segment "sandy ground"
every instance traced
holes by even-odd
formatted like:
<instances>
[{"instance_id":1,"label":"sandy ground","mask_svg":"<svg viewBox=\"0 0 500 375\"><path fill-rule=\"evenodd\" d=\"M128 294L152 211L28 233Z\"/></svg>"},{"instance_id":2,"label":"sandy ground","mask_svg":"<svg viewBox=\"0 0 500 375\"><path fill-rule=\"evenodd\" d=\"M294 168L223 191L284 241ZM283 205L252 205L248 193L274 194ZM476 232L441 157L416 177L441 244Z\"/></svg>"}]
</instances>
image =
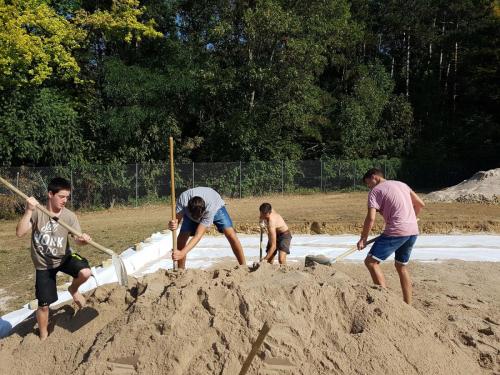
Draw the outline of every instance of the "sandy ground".
<instances>
[{"instance_id":1,"label":"sandy ground","mask_svg":"<svg viewBox=\"0 0 500 375\"><path fill-rule=\"evenodd\" d=\"M500 374L500 263L457 262L441 263L411 263L410 268L414 280L415 300L412 307L403 303L396 274L391 264L384 265L389 287L385 290L372 286L365 268L357 262L307 268L300 266L280 268L266 264L253 272L234 266L234 262L227 262L207 271L191 270L181 273L159 272L138 280L130 280L129 290L114 285L99 287L88 299L87 308L75 313L73 305L64 305L54 309L51 321L53 330L47 341L41 343L36 336L34 318L29 319L17 327L12 335L0 341L0 374L60 373L93 374L237 374L264 322L268 322L272 328L253 362L249 374Z\"/></svg>"},{"instance_id":2,"label":"sandy ground","mask_svg":"<svg viewBox=\"0 0 500 375\"><path fill-rule=\"evenodd\" d=\"M294 233L310 233L312 226L322 233L332 234L349 233L355 234L360 232L366 209L367 192L337 193L302 195L276 195L263 197L226 200L228 210L238 231L245 233L258 233L258 206L265 201L270 202L284 217ZM146 205L136 208L118 208L93 212L78 212L83 230L92 235L93 239L114 250L119 252L148 237L154 232L164 229L170 213L170 208L166 205ZM34 297L34 270L29 254L29 235L19 240L15 235L16 221L0 221L0 285L5 291L0 297L0 315L16 309ZM434 203L430 202L423 211L419 223L422 233L500 232L500 205L472 203ZM78 252L89 259L92 265L98 265L107 257L89 246L77 248ZM374 232L381 230L384 221L379 216ZM67 277L60 277L63 282L67 281Z\"/></svg>"}]
</instances>

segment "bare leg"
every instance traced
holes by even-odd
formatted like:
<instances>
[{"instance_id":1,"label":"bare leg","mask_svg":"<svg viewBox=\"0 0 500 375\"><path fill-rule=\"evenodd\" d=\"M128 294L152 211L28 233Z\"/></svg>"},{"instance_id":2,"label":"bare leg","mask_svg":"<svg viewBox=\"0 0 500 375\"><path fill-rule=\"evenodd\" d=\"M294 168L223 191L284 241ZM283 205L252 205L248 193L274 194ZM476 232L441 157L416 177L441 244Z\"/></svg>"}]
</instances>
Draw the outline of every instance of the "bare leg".
<instances>
[{"instance_id":1,"label":"bare leg","mask_svg":"<svg viewBox=\"0 0 500 375\"><path fill-rule=\"evenodd\" d=\"M275 251L272 256L268 259L268 263L272 264L274 261L274 259L276 255L277 251Z\"/></svg>"},{"instance_id":2,"label":"bare leg","mask_svg":"<svg viewBox=\"0 0 500 375\"><path fill-rule=\"evenodd\" d=\"M79 286L83 284L91 275L91 271L89 268L85 268L80 270L77 278L73 278L72 284L68 288L69 293L71 294L74 301L77 305L80 308L84 307L85 303L85 298L78 291Z\"/></svg>"},{"instance_id":3,"label":"bare leg","mask_svg":"<svg viewBox=\"0 0 500 375\"><path fill-rule=\"evenodd\" d=\"M382 272L379 264L380 262L370 256L367 256L364 262L369 271L371 276L374 283L383 287L386 288L386 283L385 278Z\"/></svg>"},{"instance_id":4,"label":"bare leg","mask_svg":"<svg viewBox=\"0 0 500 375\"><path fill-rule=\"evenodd\" d=\"M177 238L177 248L178 250L182 250L186 245L188 240L189 240L190 234L185 232L180 232ZM179 259L177 264L179 269L185 269L186 265L186 257L182 258L184 259Z\"/></svg>"},{"instance_id":5,"label":"bare leg","mask_svg":"<svg viewBox=\"0 0 500 375\"><path fill-rule=\"evenodd\" d=\"M280 265L284 265L286 264L286 260L287 254L285 251L279 251L279 263Z\"/></svg>"},{"instance_id":6,"label":"bare leg","mask_svg":"<svg viewBox=\"0 0 500 375\"><path fill-rule=\"evenodd\" d=\"M230 227L223 230L224 234L229 242L233 252L236 257L238 262L241 265L245 265L246 261L242 246L238 238L234 229L234 228Z\"/></svg>"},{"instance_id":7,"label":"bare leg","mask_svg":"<svg viewBox=\"0 0 500 375\"><path fill-rule=\"evenodd\" d=\"M412 301L412 283L410 275L407 266L400 263L396 262L395 261L395 266L397 271L399 275L401 287L402 289L404 302L405 302L410 305L411 305Z\"/></svg>"},{"instance_id":8,"label":"bare leg","mask_svg":"<svg viewBox=\"0 0 500 375\"><path fill-rule=\"evenodd\" d=\"M36 311L36 318L38 325L39 328L40 340L45 340L48 336L48 329L49 311L49 307L47 306L42 306L44 307L39 307Z\"/></svg>"}]
</instances>

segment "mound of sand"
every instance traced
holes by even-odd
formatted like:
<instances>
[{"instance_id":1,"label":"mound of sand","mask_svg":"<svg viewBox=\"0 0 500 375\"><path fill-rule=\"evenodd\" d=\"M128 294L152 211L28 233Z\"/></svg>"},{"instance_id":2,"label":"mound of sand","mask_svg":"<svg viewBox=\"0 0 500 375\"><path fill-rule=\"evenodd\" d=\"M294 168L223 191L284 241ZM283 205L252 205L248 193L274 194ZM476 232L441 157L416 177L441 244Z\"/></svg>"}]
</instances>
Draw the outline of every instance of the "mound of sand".
<instances>
[{"instance_id":1,"label":"mound of sand","mask_svg":"<svg viewBox=\"0 0 500 375\"><path fill-rule=\"evenodd\" d=\"M449 202L454 201L470 203L500 203L500 168L487 171L480 171L475 174L469 179L462 182L456 185L442 190L429 193L425 198L429 201Z\"/></svg>"},{"instance_id":2,"label":"mound of sand","mask_svg":"<svg viewBox=\"0 0 500 375\"><path fill-rule=\"evenodd\" d=\"M250 368L249 374L481 374L482 368L462 347L448 338L437 324L416 309L403 303L400 296L379 288L358 282L333 267L319 266L311 268L278 268L265 264L252 273L243 268L220 268L212 271L190 270L181 273L161 272L150 275L139 281L130 280L131 289L126 290L116 285L99 287L89 299L87 307L75 314L71 306L65 305L57 309L52 320L56 326L46 342L40 343L34 332L34 320L30 319L17 327L13 334L0 342L0 373L21 374L51 373L84 374L238 374L264 321L268 321L272 327Z\"/></svg>"}]
</instances>

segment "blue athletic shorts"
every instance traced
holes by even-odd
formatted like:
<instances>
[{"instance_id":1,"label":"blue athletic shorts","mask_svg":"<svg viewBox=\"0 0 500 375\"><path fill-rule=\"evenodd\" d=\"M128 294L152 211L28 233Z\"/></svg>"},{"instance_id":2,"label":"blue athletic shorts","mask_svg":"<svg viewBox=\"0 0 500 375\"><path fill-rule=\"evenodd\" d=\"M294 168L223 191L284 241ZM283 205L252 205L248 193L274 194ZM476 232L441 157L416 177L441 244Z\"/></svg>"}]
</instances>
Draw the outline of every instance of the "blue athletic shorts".
<instances>
[{"instance_id":1,"label":"blue athletic shorts","mask_svg":"<svg viewBox=\"0 0 500 375\"><path fill-rule=\"evenodd\" d=\"M233 227L233 223L225 207L226 206L222 206L216 213L214 217L213 222L219 232L223 233L224 229ZM193 221L186 215L184 214L180 231L182 233L189 233L191 237L194 235L199 223Z\"/></svg>"},{"instance_id":2,"label":"blue athletic shorts","mask_svg":"<svg viewBox=\"0 0 500 375\"><path fill-rule=\"evenodd\" d=\"M381 262L386 260L391 255L395 252L395 261L401 264L407 264L409 261L412 249L417 239L417 235L393 237L382 235L377 239L367 255Z\"/></svg>"}]
</instances>

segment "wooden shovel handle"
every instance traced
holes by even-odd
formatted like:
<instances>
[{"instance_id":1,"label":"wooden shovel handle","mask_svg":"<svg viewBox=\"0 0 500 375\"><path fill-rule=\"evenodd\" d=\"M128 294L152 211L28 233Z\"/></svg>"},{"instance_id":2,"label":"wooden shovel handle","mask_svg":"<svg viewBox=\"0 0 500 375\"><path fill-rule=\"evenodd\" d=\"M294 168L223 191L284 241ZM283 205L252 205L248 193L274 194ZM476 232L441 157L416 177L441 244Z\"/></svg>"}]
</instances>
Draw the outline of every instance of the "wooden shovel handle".
<instances>
[{"instance_id":1,"label":"wooden shovel handle","mask_svg":"<svg viewBox=\"0 0 500 375\"><path fill-rule=\"evenodd\" d=\"M333 262L337 262L337 261L342 259L353 253L358 250L357 247L357 245L350 247L346 252L345 252L333 259ZM365 246L370 244L372 243L380 237L381 236L378 236L371 239L365 243Z\"/></svg>"},{"instance_id":2,"label":"wooden shovel handle","mask_svg":"<svg viewBox=\"0 0 500 375\"><path fill-rule=\"evenodd\" d=\"M171 212L172 220L176 220L176 208L175 187L175 182L174 177L175 179L174 166L173 137L169 137L169 149L170 169L171 191ZM172 251L177 250L177 231L173 230L172 233ZM173 269L176 270L178 265L176 260L173 263Z\"/></svg>"},{"instance_id":3,"label":"wooden shovel handle","mask_svg":"<svg viewBox=\"0 0 500 375\"><path fill-rule=\"evenodd\" d=\"M269 332L271 328L267 321L266 321L260 331L258 336L256 340L253 344L251 350L244 363L239 373L239 375L245 375L247 372L250 366L252 361L263 342L265 338Z\"/></svg>"}]
</instances>

